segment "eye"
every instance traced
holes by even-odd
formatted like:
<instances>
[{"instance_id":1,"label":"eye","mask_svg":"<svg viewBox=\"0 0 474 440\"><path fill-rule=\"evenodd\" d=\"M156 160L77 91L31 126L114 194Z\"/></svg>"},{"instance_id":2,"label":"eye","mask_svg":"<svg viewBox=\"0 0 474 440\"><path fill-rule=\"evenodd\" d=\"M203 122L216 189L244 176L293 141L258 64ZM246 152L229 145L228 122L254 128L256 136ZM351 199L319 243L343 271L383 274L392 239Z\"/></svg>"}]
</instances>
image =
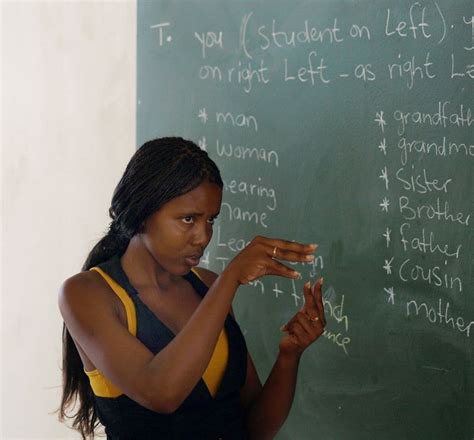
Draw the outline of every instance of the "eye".
<instances>
[{"instance_id":1,"label":"eye","mask_svg":"<svg viewBox=\"0 0 474 440\"><path fill-rule=\"evenodd\" d=\"M217 219L217 216L212 216L214 217L210 217L208 220L208 224L209 222L212 226L214 224Z\"/></svg>"},{"instance_id":2,"label":"eye","mask_svg":"<svg viewBox=\"0 0 474 440\"><path fill-rule=\"evenodd\" d=\"M186 216L182 218L182 221L186 224L192 224L194 221L194 217L192 216Z\"/></svg>"}]
</instances>

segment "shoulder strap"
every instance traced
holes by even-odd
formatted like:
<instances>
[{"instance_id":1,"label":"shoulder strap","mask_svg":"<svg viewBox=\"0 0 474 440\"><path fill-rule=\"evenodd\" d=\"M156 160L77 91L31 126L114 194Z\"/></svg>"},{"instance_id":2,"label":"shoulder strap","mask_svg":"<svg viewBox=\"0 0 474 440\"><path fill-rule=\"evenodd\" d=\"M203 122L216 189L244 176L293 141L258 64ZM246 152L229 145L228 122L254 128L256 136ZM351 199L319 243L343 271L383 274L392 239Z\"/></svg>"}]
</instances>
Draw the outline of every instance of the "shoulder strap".
<instances>
[{"instance_id":1,"label":"shoulder strap","mask_svg":"<svg viewBox=\"0 0 474 440\"><path fill-rule=\"evenodd\" d=\"M136 336L136 330L137 326L136 319L136 314L135 305L123 287L122 287L105 272L98 267L94 267L89 270L95 270L102 276L112 289L122 302L125 308L127 317L127 324L129 332L134 336Z\"/></svg>"},{"instance_id":2,"label":"shoulder strap","mask_svg":"<svg viewBox=\"0 0 474 440\"><path fill-rule=\"evenodd\" d=\"M199 279L200 280L202 281L202 279L198 272L194 267L193 269L192 267L191 272L195 273L193 274L196 275Z\"/></svg>"},{"instance_id":3,"label":"shoulder strap","mask_svg":"<svg viewBox=\"0 0 474 440\"><path fill-rule=\"evenodd\" d=\"M208 287L204 282L198 273L197 269L192 268L190 272L186 275L183 277L186 279L190 282L196 291L201 297L205 296L208 290Z\"/></svg>"}]
</instances>

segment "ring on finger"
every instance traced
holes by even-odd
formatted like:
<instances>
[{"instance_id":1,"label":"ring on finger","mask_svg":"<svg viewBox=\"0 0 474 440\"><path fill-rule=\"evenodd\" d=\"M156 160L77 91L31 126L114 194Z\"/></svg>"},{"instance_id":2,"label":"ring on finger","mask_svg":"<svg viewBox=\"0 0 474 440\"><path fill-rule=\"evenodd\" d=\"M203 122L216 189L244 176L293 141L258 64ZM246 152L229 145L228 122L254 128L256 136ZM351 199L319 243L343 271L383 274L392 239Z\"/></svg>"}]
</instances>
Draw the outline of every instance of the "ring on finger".
<instances>
[{"instance_id":1,"label":"ring on finger","mask_svg":"<svg viewBox=\"0 0 474 440\"><path fill-rule=\"evenodd\" d=\"M309 320L313 321L311 322L316 322L320 320L319 316L317 316L313 318L309 317Z\"/></svg>"},{"instance_id":2,"label":"ring on finger","mask_svg":"<svg viewBox=\"0 0 474 440\"><path fill-rule=\"evenodd\" d=\"M272 256L274 259L276 256L278 247L277 249L276 245L273 249Z\"/></svg>"}]
</instances>

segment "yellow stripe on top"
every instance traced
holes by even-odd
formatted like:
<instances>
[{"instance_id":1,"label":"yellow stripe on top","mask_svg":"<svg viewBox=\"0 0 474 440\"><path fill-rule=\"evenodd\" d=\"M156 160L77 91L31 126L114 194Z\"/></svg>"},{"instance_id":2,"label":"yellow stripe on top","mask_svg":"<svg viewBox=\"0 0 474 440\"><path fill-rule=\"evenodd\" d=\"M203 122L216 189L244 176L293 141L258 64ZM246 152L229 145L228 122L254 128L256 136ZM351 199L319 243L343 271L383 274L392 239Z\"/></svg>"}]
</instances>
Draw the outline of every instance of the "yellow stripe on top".
<instances>
[{"instance_id":1,"label":"yellow stripe on top","mask_svg":"<svg viewBox=\"0 0 474 440\"><path fill-rule=\"evenodd\" d=\"M227 366L229 350L228 339L224 328L222 329L212 356L208 365L202 377L211 395L215 397L220 384L222 380ZM196 270L192 269L192 271L198 278L202 280Z\"/></svg>"},{"instance_id":2,"label":"yellow stripe on top","mask_svg":"<svg viewBox=\"0 0 474 440\"><path fill-rule=\"evenodd\" d=\"M122 287L106 273L98 267L94 267L90 269L99 272L120 299L124 305L126 312L127 320L127 324L129 332L134 336L136 336L136 330L137 326L136 321L136 314L135 305L130 297L123 287Z\"/></svg>"},{"instance_id":3,"label":"yellow stripe on top","mask_svg":"<svg viewBox=\"0 0 474 440\"><path fill-rule=\"evenodd\" d=\"M94 267L89 270L95 270L103 277L122 302L126 311L128 331L134 336L136 336L136 314L135 305L125 290L106 273L98 267ZM91 387L95 395L99 397L107 397L111 398L120 396L124 393L111 382L97 369L92 371L88 371L84 370L89 379Z\"/></svg>"},{"instance_id":4,"label":"yellow stripe on top","mask_svg":"<svg viewBox=\"0 0 474 440\"><path fill-rule=\"evenodd\" d=\"M214 397L217 393L220 384L223 378L228 362L228 339L225 330L223 329L220 334L212 356L208 365L202 377L211 395Z\"/></svg>"},{"instance_id":5,"label":"yellow stripe on top","mask_svg":"<svg viewBox=\"0 0 474 440\"><path fill-rule=\"evenodd\" d=\"M225 372L228 360L228 339L224 328L220 334L210 361L202 377L211 395L215 397ZM103 277L124 305L126 311L128 331L135 337L137 326L135 305L125 290L114 280L106 273L98 267L94 267L89 270L95 270ZM111 382L97 369L90 371L83 370L89 378L90 384L95 396L112 398L120 396L124 393ZM198 278L200 278L196 271L192 270Z\"/></svg>"}]
</instances>

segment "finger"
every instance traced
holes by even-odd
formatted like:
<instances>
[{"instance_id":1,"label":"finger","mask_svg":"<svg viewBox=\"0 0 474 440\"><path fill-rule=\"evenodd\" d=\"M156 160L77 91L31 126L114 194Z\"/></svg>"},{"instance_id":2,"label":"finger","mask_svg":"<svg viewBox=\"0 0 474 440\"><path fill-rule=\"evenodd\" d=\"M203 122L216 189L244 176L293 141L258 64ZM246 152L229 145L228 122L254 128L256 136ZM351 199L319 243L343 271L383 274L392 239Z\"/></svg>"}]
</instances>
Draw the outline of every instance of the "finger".
<instances>
[{"instance_id":1,"label":"finger","mask_svg":"<svg viewBox=\"0 0 474 440\"><path fill-rule=\"evenodd\" d=\"M289 330L294 322L296 321L296 315L293 315L290 320L280 328L281 331L285 331L284 332Z\"/></svg>"},{"instance_id":2,"label":"finger","mask_svg":"<svg viewBox=\"0 0 474 440\"><path fill-rule=\"evenodd\" d=\"M309 337L313 337L314 334L317 333L317 329L323 325L319 321L313 321L304 313L301 311L295 314L288 322L279 329L283 331L291 333L294 329L294 325L297 323L305 330Z\"/></svg>"},{"instance_id":3,"label":"finger","mask_svg":"<svg viewBox=\"0 0 474 440\"><path fill-rule=\"evenodd\" d=\"M293 269L290 268L279 262L275 260L271 260L268 264L267 262L265 275L274 275L281 276L293 279L301 278L301 274Z\"/></svg>"},{"instance_id":4,"label":"finger","mask_svg":"<svg viewBox=\"0 0 474 440\"><path fill-rule=\"evenodd\" d=\"M292 325L290 329L290 334L295 336L300 346L307 346L315 339L310 332L305 328L303 324L304 320L308 321L309 320L305 317L300 320L296 320Z\"/></svg>"},{"instance_id":5,"label":"finger","mask_svg":"<svg viewBox=\"0 0 474 440\"><path fill-rule=\"evenodd\" d=\"M294 315L288 322L280 327L280 330L284 332L288 332L293 324L296 320L296 315Z\"/></svg>"},{"instance_id":6,"label":"finger","mask_svg":"<svg viewBox=\"0 0 474 440\"><path fill-rule=\"evenodd\" d=\"M320 312L316 305L316 300L314 295L309 281L304 284L304 295L305 301L303 306L301 307L300 312L304 314L306 319L314 322L314 318L319 317L320 316ZM297 318L297 314L293 317L279 329L285 332Z\"/></svg>"},{"instance_id":7,"label":"finger","mask_svg":"<svg viewBox=\"0 0 474 440\"><path fill-rule=\"evenodd\" d=\"M289 241L280 239L276 239L258 236L256 240L267 245L270 247L271 251L276 247L280 251L292 251L298 253L306 254L310 254L315 252L318 246L317 244L304 244L293 241Z\"/></svg>"},{"instance_id":8,"label":"finger","mask_svg":"<svg viewBox=\"0 0 474 440\"><path fill-rule=\"evenodd\" d=\"M317 306L316 302L316 298L312 291L311 286L309 281L304 284L304 297L305 301L302 310L309 318L313 318L320 315L320 312Z\"/></svg>"},{"instance_id":9,"label":"finger","mask_svg":"<svg viewBox=\"0 0 474 440\"><path fill-rule=\"evenodd\" d=\"M312 262L315 258L313 254L314 251L310 251L309 253L305 251L298 251L285 249L277 246L267 246L266 250L268 255L272 258L280 260L284 260L294 262L308 263Z\"/></svg>"},{"instance_id":10,"label":"finger","mask_svg":"<svg viewBox=\"0 0 474 440\"><path fill-rule=\"evenodd\" d=\"M320 319L316 320L309 319L305 313L299 313L296 322L303 327L307 334L310 341L311 342L315 341L319 336L323 333L324 329L322 321Z\"/></svg>"},{"instance_id":11,"label":"finger","mask_svg":"<svg viewBox=\"0 0 474 440\"><path fill-rule=\"evenodd\" d=\"M326 320L324 311L324 307L322 297L322 287L324 282L324 278L320 277L315 283L313 286L312 291L315 301L318 312L318 315L322 321L322 322L325 327L326 323Z\"/></svg>"},{"instance_id":12,"label":"finger","mask_svg":"<svg viewBox=\"0 0 474 440\"><path fill-rule=\"evenodd\" d=\"M288 334L294 336L297 342L297 344L303 351L310 345L318 339L324 332L324 330L320 321L317 322L317 324L313 323L308 319L306 315L300 312L297 317L296 321L291 325L287 332Z\"/></svg>"}]
</instances>

